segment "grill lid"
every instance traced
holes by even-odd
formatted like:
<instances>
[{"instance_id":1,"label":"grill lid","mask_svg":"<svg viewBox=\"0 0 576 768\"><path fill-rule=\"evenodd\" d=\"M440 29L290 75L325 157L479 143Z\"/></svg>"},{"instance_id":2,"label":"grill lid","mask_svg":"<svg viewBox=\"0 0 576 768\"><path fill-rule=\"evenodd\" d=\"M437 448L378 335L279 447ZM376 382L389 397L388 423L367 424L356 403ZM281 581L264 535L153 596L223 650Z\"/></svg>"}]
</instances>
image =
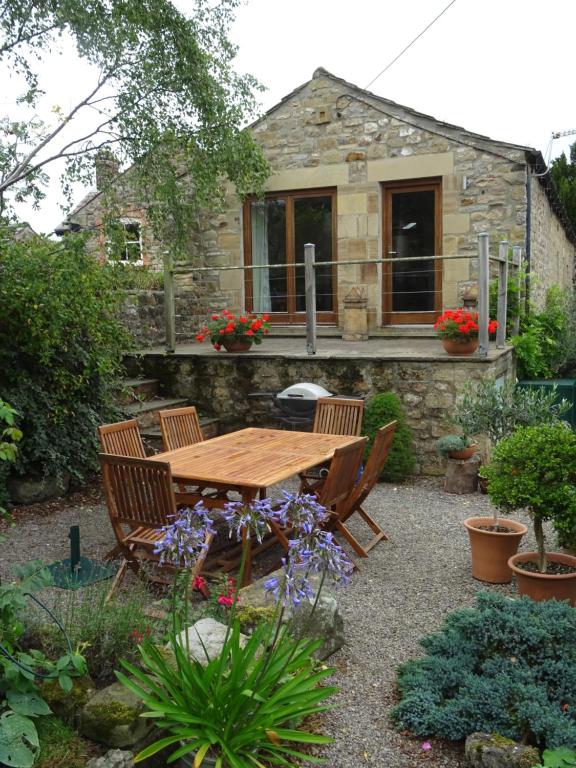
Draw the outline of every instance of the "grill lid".
<instances>
[{"instance_id":1,"label":"grill lid","mask_svg":"<svg viewBox=\"0 0 576 768\"><path fill-rule=\"evenodd\" d=\"M276 398L283 400L296 399L314 401L320 398L333 396L331 393L321 386L313 383L306 382L302 382L290 386L278 394Z\"/></svg>"}]
</instances>

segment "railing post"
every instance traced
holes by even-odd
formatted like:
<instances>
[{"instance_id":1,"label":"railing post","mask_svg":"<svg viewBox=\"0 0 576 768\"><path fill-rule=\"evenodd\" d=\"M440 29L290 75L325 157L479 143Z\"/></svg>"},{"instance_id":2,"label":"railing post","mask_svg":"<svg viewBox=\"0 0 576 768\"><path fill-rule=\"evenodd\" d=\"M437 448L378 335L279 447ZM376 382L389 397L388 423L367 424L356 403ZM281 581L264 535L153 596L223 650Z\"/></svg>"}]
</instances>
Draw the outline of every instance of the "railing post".
<instances>
[{"instance_id":1,"label":"railing post","mask_svg":"<svg viewBox=\"0 0 576 768\"><path fill-rule=\"evenodd\" d=\"M171 354L175 352L175 314L174 291L174 269L173 258L171 250L165 250L163 254L164 278L164 320L165 318L166 353Z\"/></svg>"},{"instance_id":2,"label":"railing post","mask_svg":"<svg viewBox=\"0 0 576 768\"><path fill-rule=\"evenodd\" d=\"M520 329L520 317L522 302L524 282L524 278L521 267L522 265L522 248L519 246L513 246L513 264L516 270L515 275L515 279L517 282L517 309L512 328L512 335L519 335Z\"/></svg>"},{"instance_id":3,"label":"railing post","mask_svg":"<svg viewBox=\"0 0 576 768\"><path fill-rule=\"evenodd\" d=\"M305 294L306 316L307 342L307 352L310 356L316 354L316 291L315 270L314 266L315 262L315 244L307 243L304 247L305 275Z\"/></svg>"},{"instance_id":4,"label":"railing post","mask_svg":"<svg viewBox=\"0 0 576 768\"><path fill-rule=\"evenodd\" d=\"M497 316L498 326L496 336L496 347L502 349L505 345L507 320L507 300L508 278L508 241L501 241L499 249L499 264Z\"/></svg>"},{"instance_id":5,"label":"railing post","mask_svg":"<svg viewBox=\"0 0 576 768\"><path fill-rule=\"evenodd\" d=\"M479 326L479 347L478 352L480 357L486 357L488 353L489 336L488 332L489 310L489 237L488 233L480 233L478 237L479 251L478 284L478 304Z\"/></svg>"}]
</instances>

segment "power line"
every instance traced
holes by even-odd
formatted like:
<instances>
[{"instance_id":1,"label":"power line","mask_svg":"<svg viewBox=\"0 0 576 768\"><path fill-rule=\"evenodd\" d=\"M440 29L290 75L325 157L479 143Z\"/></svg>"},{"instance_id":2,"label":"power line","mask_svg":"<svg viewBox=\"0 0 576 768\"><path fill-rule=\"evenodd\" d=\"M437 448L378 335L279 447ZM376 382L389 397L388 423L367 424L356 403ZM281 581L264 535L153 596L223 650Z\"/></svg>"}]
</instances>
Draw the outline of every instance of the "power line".
<instances>
[{"instance_id":1,"label":"power line","mask_svg":"<svg viewBox=\"0 0 576 768\"><path fill-rule=\"evenodd\" d=\"M457 0L452 0L428 25L391 61L387 65L384 69L365 86L366 90L378 79L423 35Z\"/></svg>"}]
</instances>

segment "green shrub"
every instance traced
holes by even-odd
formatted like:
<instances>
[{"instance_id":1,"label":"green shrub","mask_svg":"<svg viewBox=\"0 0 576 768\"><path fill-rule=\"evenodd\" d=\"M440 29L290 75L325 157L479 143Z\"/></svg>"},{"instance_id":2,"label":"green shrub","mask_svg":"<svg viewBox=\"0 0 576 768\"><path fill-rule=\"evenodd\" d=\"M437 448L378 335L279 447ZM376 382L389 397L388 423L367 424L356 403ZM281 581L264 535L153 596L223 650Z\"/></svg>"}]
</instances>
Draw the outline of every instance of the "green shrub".
<instances>
[{"instance_id":1,"label":"green shrub","mask_svg":"<svg viewBox=\"0 0 576 768\"><path fill-rule=\"evenodd\" d=\"M487 592L478 594L476 606L456 611L448 616L439 634L429 636L420 641L428 656L405 663L399 668L397 680L401 700L391 713L398 727L409 729L419 736L461 740L475 731L496 732L512 739L526 741L540 747L574 746L576 742L576 611L567 604L554 601L535 602L527 598L511 600L497 594Z\"/></svg>"},{"instance_id":2,"label":"green shrub","mask_svg":"<svg viewBox=\"0 0 576 768\"><path fill-rule=\"evenodd\" d=\"M488 479L488 493L492 502L505 513L525 509L532 516L538 548L538 562L540 571L545 572L545 548L542 521L552 520L555 528L567 536L576 532L576 435L565 423L559 422L555 424L520 428L497 444L490 464L484 468L483 475Z\"/></svg>"},{"instance_id":3,"label":"green shrub","mask_svg":"<svg viewBox=\"0 0 576 768\"><path fill-rule=\"evenodd\" d=\"M572 339L575 330L573 314L570 310L572 297L556 285L547 290L544 309L537 313L532 307L527 316L521 320L520 335L511 339L517 355L518 377L522 379L554 378L561 374L569 363L568 356L573 344Z\"/></svg>"},{"instance_id":4,"label":"green shrub","mask_svg":"<svg viewBox=\"0 0 576 768\"><path fill-rule=\"evenodd\" d=\"M130 341L118 317L118 311L123 294L118 288L112 271L84 253L84 239L68 236L61 246L39 238L23 243L10 242L0 253L0 304L2 311L0 326L0 393L20 413L18 426L24 433L14 467L19 473L38 476L66 473L79 482L97 465L96 427L101 421L116 418L113 402L114 385L121 370L122 355Z\"/></svg>"},{"instance_id":5,"label":"green shrub","mask_svg":"<svg viewBox=\"0 0 576 768\"><path fill-rule=\"evenodd\" d=\"M365 456L368 456L378 429L391 421L396 420L398 423L385 467L381 476L382 480L393 482L402 481L412 474L414 470L415 462L411 430L407 423L399 398L393 392L384 392L374 396L367 402L364 418L364 434L369 438Z\"/></svg>"},{"instance_id":6,"label":"green shrub","mask_svg":"<svg viewBox=\"0 0 576 768\"><path fill-rule=\"evenodd\" d=\"M81 648L90 675L99 685L114 681L114 671L120 668L120 658L132 661L138 657L137 644L147 637L163 631L165 622L149 618L144 611L150 600L150 594L143 584L132 584L129 592L122 592L114 601L104 602L111 584L107 581L76 591L57 591L51 608L62 624L73 646ZM33 614L30 618L32 636L37 637L48 655L55 656L64 651L65 647L63 635L54 625L45 625L45 615Z\"/></svg>"},{"instance_id":7,"label":"green shrub","mask_svg":"<svg viewBox=\"0 0 576 768\"><path fill-rule=\"evenodd\" d=\"M443 436L436 441L436 451L440 456L447 457L452 452L457 451L461 451L472 445L472 440L468 437L464 435L459 435L452 434Z\"/></svg>"}]
</instances>

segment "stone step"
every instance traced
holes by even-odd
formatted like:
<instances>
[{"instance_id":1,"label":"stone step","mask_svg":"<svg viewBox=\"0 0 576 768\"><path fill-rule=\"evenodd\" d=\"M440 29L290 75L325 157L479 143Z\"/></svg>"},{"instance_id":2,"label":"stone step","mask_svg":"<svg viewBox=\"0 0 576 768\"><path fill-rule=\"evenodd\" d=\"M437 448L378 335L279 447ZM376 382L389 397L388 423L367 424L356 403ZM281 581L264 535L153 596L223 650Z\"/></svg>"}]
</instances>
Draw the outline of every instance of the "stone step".
<instances>
[{"instance_id":1,"label":"stone step","mask_svg":"<svg viewBox=\"0 0 576 768\"><path fill-rule=\"evenodd\" d=\"M123 410L127 418L136 418L141 429L152 426L158 423L158 411L166 409L188 406L190 402L184 398L155 398L153 399L140 402L136 402L123 406Z\"/></svg>"},{"instance_id":2,"label":"stone step","mask_svg":"<svg viewBox=\"0 0 576 768\"><path fill-rule=\"evenodd\" d=\"M137 402L148 401L159 395L160 382L156 379L148 378L126 378L120 383L118 390L117 401L123 405L128 405Z\"/></svg>"}]
</instances>

